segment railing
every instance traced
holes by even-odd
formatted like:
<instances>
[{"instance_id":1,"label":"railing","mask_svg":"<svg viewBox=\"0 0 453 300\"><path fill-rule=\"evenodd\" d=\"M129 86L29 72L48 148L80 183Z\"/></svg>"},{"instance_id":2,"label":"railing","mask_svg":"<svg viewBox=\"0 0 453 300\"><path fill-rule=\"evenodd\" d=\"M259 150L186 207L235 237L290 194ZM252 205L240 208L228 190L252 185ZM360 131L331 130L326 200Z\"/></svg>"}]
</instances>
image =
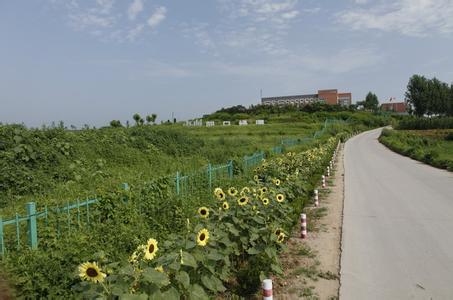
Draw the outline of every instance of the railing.
<instances>
[{"instance_id":1,"label":"railing","mask_svg":"<svg viewBox=\"0 0 453 300\"><path fill-rule=\"evenodd\" d=\"M26 216L20 216L17 212L15 217L4 221L0 215L0 255L4 255L7 250L5 240L5 226L11 225L15 225L15 231L9 232L11 236L15 236L15 241L9 244L16 244L15 248L19 250L24 239L21 232L25 231L27 236L26 240L28 245L32 250L38 248L38 221L43 219L45 227L49 225L49 216L53 213L57 216L56 221L57 236L59 237L64 225L69 231L73 227L80 228L83 222L89 226L90 220L94 217L90 216L90 207L100 202L99 199L95 197L84 201L78 200L74 203L61 207L48 208L47 205L38 213L35 202L30 202L26 204ZM215 166L208 164L208 166L198 171L190 173L184 174L177 172L175 177L168 177L175 185L174 192L179 196L190 194L205 189L211 191L214 186L220 183L221 180L229 179L233 179L233 161L231 160L226 164ZM346 121L340 120L341 121L327 119L322 129L315 132L313 137L309 137L294 139L285 139L281 141L281 145L271 148L270 152L274 154L281 154L285 152L285 147L289 147L304 144L312 141L322 135L330 124L339 123L343 123ZM244 156L242 161L244 172L250 171L255 166L259 164L265 157L264 151L259 151L250 156ZM129 185L123 182L122 187L125 190L129 190ZM21 231L21 227L26 227L22 230Z\"/></svg>"}]
</instances>

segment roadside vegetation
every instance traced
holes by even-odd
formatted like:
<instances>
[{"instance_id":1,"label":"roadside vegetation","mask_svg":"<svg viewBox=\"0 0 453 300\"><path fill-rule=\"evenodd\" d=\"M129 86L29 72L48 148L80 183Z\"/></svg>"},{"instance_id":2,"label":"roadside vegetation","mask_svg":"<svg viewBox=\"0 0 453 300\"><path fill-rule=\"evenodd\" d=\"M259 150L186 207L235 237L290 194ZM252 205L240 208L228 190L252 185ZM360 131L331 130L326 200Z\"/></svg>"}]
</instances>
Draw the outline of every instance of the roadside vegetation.
<instances>
[{"instance_id":1,"label":"roadside vegetation","mask_svg":"<svg viewBox=\"0 0 453 300\"><path fill-rule=\"evenodd\" d=\"M3 171L0 177L1 216L5 219L23 211L25 202L35 200L42 211L44 204L56 208L54 214L39 223L38 249L30 250L26 244L25 225L19 240L16 244L14 226L5 227L4 237L7 250L1 260L1 266L19 298L71 298L75 295L112 297L133 294L139 299L148 294L175 300L182 296L192 299L201 299L218 294L248 296L257 292L261 278L270 273L281 274L278 256L297 219L297 213L301 211L325 166L338 139L351 132L389 124L390 119L367 113L320 111L316 113L275 113L275 122L271 113L265 126L198 127L189 128L178 124L155 127L151 118L147 125L139 120L131 127L114 126L98 129L68 130L62 126L54 128L29 129L21 125L5 125L0 127L0 166ZM175 171L191 171L205 167L207 163L224 163L230 159L234 161L234 176L218 182L210 190L203 181L185 196L177 195L174 189ZM322 135L308 143L285 148L288 153L280 156L267 151L272 147L280 145L283 138L301 138L321 129L326 118L349 121L330 126ZM59 211L58 206L93 195L100 200L90 210L89 221L84 217L88 210L74 216ZM242 157L258 150L265 150L268 159L252 169L241 168ZM129 190L119 187L124 182L129 183ZM222 188L222 195L212 191L217 187Z\"/></svg>"},{"instance_id":2,"label":"roadside vegetation","mask_svg":"<svg viewBox=\"0 0 453 300\"><path fill-rule=\"evenodd\" d=\"M379 141L394 151L404 155L431 165L436 167L453 171L453 130L411 130L397 131L388 129L384 129L379 139Z\"/></svg>"}]
</instances>

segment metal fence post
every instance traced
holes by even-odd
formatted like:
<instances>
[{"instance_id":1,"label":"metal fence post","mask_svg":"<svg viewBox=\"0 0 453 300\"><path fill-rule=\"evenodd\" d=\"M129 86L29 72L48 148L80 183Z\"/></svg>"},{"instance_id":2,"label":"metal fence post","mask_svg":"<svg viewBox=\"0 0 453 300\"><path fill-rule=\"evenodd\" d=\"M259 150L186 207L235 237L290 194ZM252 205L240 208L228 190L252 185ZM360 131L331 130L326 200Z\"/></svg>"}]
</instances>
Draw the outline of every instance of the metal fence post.
<instances>
[{"instance_id":1,"label":"metal fence post","mask_svg":"<svg viewBox=\"0 0 453 300\"><path fill-rule=\"evenodd\" d=\"M179 195L180 193L180 178L179 171L177 171L176 174L176 194Z\"/></svg>"},{"instance_id":2,"label":"metal fence post","mask_svg":"<svg viewBox=\"0 0 453 300\"><path fill-rule=\"evenodd\" d=\"M37 249L38 240L37 237L37 229L36 210L36 206L35 202L29 202L26 204L26 208L28 217L28 234L29 246L33 249Z\"/></svg>"},{"instance_id":3,"label":"metal fence post","mask_svg":"<svg viewBox=\"0 0 453 300\"><path fill-rule=\"evenodd\" d=\"M1 215L0 218L0 255L4 255L4 250L5 252L4 246L3 229L3 223Z\"/></svg>"},{"instance_id":4,"label":"metal fence post","mask_svg":"<svg viewBox=\"0 0 453 300\"><path fill-rule=\"evenodd\" d=\"M230 179L233 178L233 161L231 160L229 160L228 165L228 174Z\"/></svg>"}]
</instances>

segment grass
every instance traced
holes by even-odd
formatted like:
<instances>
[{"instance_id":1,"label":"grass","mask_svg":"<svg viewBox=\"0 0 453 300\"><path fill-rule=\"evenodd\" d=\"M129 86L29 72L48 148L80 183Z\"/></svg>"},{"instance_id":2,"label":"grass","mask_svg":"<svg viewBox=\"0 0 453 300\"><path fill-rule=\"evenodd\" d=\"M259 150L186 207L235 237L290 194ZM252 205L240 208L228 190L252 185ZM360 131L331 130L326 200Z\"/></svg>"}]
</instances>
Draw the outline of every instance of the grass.
<instances>
[{"instance_id":1,"label":"grass","mask_svg":"<svg viewBox=\"0 0 453 300\"><path fill-rule=\"evenodd\" d=\"M440 129L438 130L394 130L384 129L379 139L379 141L392 150L401 154L423 162L439 168L442 168L453 172L453 141L446 138L453 130Z\"/></svg>"}]
</instances>

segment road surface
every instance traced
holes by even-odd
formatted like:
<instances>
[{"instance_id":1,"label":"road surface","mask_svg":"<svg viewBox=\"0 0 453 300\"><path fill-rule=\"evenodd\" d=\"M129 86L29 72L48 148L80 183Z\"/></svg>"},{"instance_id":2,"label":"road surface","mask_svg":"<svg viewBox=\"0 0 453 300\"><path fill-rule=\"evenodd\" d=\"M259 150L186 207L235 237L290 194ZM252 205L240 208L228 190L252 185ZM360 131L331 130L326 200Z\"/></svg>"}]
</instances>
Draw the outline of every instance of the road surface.
<instances>
[{"instance_id":1,"label":"road surface","mask_svg":"<svg viewBox=\"0 0 453 300\"><path fill-rule=\"evenodd\" d=\"M373 299L453 299L453 173L437 169L390 151L377 141L380 129L363 133L349 140L345 146L345 195L342 243L340 299L350 300Z\"/></svg>"}]
</instances>

